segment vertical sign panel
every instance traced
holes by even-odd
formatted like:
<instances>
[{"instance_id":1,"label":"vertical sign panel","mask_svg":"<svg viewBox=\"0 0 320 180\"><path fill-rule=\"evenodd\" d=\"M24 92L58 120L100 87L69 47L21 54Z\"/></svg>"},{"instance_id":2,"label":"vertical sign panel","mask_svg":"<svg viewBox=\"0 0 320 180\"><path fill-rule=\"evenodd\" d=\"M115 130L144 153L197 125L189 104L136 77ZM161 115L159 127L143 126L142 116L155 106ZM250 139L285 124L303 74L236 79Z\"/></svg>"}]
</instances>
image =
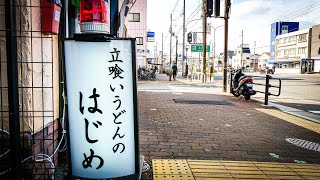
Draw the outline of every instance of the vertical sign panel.
<instances>
[{"instance_id":1,"label":"vertical sign panel","mask_svg":"<svg viewBox=\"0 0 320 180\"><path fill-rule=\"evenodd\" d=\"M70 149L72 168L72 175L76 177L87 178L112 178L126 176L135 174L136 170L136 154L137 156L135 141L135 113L134 90L136 86L133 82L133 74L132 40L111 40L111 42L82 42L70 40L65 42L66 75L67 85L69 124L69 129Z\"/></svg>"}]
</instances>

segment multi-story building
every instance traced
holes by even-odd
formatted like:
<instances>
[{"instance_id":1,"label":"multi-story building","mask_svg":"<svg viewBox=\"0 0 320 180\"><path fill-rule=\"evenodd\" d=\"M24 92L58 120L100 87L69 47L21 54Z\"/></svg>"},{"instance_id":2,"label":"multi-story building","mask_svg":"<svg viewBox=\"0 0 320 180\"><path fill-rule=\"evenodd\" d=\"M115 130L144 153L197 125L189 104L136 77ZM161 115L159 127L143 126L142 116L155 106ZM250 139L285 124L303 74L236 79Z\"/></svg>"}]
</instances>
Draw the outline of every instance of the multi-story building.
<instances>
[{"instance_id":1,"label":"multi-story building","mask_svg":"<svg viewBox=\"0 0 320 180\"><path fill-rule=\"evenodd\" d=\"M277 36L276 41L276 47L275 60L273 61L274 65L278 68L286 68L285 72L290 73L299 73L303 72L302 69L301 62L304 60L310 59L311 51L311 28L281 35Z\"/></svg>"},{"instance_id":2,"label":"multi-story building","mask_svg":"<svg viewBox=\"0 0 320 180\"><path fill-rule=\"evenodd\" d=\"M137 66L140 67L147 65L147 13L147 0L136 0L132 8L128 14L126 20L127 35L132 38L136 38L137 52Z\"/></svg>"},{"instance_id":3,"label":"multi-story building","mask_svg":"<svg viewBox=\"0 0 320 180\"><path fill-rule=\"evenodd\" d=\"M258 59L258 68L259 70L264 69L269 66L268 65L267 63L270 59L270 54L269 52L266 52L262 53L260 57Z\"/></svg>"},{"instance_id":4,"label":"multi-story building","mask_svg":"<svg viewBox=\"0 0 320 180\"><path fill-rule=\"evenodd\" d=\"M250 49L248 44L243 44L243 48L242 45L239 45L234 54L232 58L232 67L237 69L242 67L246 68L250 67L250 58L251 54Z\"/></svg>"},{"instance_id":5,"label":"multi-story building","mask_svg":"<svg viewBox=\"0 0 320 180\"><path fill-rule=\"evenodd\" d=\"M313 61L314 68L313 69L314 72L320 72L320 25L316 25L312 27L311 47L311 58Z\"/></svg>"},{"instance_id":6,"label":"multi-story building","mask_svg":"<svg viewBox=\"0 0 320 180\"><path fill-rule=\"evenodd\" d=\"M276 22L272 24L271 25L271 32L270 49L270 62L274 61L275 59L275 41L277 36L280 35L296 31L300 30L299 29L299 22Z\"/></svg>"}]
</instances>

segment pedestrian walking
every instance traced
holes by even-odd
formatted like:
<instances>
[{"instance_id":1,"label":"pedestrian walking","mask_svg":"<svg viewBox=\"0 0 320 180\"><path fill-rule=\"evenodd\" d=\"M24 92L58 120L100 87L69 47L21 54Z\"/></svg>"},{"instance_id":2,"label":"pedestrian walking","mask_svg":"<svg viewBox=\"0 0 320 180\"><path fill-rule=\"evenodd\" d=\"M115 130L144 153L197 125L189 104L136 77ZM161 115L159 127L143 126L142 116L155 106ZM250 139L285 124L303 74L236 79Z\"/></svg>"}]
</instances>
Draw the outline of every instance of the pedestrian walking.
<instances>
[{"instance_id":1,"label":"pedestrian walking","mask_svg":"<svg viewBox=\"0 0 320 180\"><path fill-rule=\"evenodd\" d=\"M176 80L177 70L177 66L175 63L172 67L173 75L173 79Z\"/></svg>"},{"instance_id":2,"label":"pedestrian walking","mask_svg":"<svg viewBox=\"0 0 320 180\"><path fill-rule=\"evenodd\" d=\"M273 73L275 73L275 69L276 69L275 65L271 68L273 69Z\"/></svg>"}]
</instances>

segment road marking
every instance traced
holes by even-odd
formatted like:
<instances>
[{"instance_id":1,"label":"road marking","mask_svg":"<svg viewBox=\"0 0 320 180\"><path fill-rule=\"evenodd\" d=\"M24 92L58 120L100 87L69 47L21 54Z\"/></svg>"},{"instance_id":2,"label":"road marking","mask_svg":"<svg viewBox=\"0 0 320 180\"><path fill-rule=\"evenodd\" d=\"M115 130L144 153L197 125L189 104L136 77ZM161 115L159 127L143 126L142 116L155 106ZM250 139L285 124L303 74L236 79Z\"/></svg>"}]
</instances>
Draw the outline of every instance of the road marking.
<instances>
[{"instance_id":1,"label":"road marking","mask_svg":"<svg viewBox=\"0 0 320 180\"><path fill-rule=\"evenodd\" d=\"M320 111L310 111L309 109L309 112L317 114L320 114Z\"/></svg>"},{"instance_id":2,"label":"road marking","mask_svg":"<svg viewBox=\"0 0 320 180\"><path fill-rule=\"evenodd\" d=\"M230 161L208 160L187 160L165 159L152 159L153 167L153 180L172 179L187 179L192 180L197 179L291 179L320 179L320 165L314 164L281 163L271 162L261 162L239 161Z\"/></svg>"},{"instance_id":3,"label":"road marking","mask_svg":"<svg viewBox=\"0 0 320 180\"><path fill-rule=\"evenodd\" d=\"M287 113L282 112L278 110L270 109L265 109L257 108L255 109L261 112L265 113L283 120L288 122L299 126L315 132L319 134L320 134L320 124L318 123L313 122L306 120L302 118L287 114Z\"/></svg>"},{"instance_id":4,"label":"road marking","mask_svg":"<svg viewBox=\"0 0 320 180\"><path fill-rule=\"evenodd\" d=\"M305 140L293 138L286 138L286 141L299 147L300 147L311 150L320 152L320 144L313 142Z\"/></svg>"}]
</instances>

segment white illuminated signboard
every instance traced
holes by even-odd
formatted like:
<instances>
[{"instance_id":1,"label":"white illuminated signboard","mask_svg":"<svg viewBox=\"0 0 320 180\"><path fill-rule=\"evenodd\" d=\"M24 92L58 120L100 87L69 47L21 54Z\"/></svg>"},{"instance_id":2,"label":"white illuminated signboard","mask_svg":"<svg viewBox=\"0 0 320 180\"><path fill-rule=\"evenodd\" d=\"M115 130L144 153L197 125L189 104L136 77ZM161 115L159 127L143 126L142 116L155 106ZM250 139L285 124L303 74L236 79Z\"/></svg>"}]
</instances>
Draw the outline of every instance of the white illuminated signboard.
<instances>
[{"instance_id":1,"label":"white illuminated signboard","mask_svg":"<svg viewBox=\"0 0 320 180\"><path fill-rule=\"evenodd\" d=\"M69 132L72 173L74 177L99 179L106 178L113 178L131 175L136 173L136 147L135 131L137 131L135 124L135 116L136 106L134 89L136 89L135 81L133 75L135 60L132 54L134 40L111 40L111 42L88 42L69 40L65 43L66 79L67 85Z\"/></svg>"}]
</instances>

